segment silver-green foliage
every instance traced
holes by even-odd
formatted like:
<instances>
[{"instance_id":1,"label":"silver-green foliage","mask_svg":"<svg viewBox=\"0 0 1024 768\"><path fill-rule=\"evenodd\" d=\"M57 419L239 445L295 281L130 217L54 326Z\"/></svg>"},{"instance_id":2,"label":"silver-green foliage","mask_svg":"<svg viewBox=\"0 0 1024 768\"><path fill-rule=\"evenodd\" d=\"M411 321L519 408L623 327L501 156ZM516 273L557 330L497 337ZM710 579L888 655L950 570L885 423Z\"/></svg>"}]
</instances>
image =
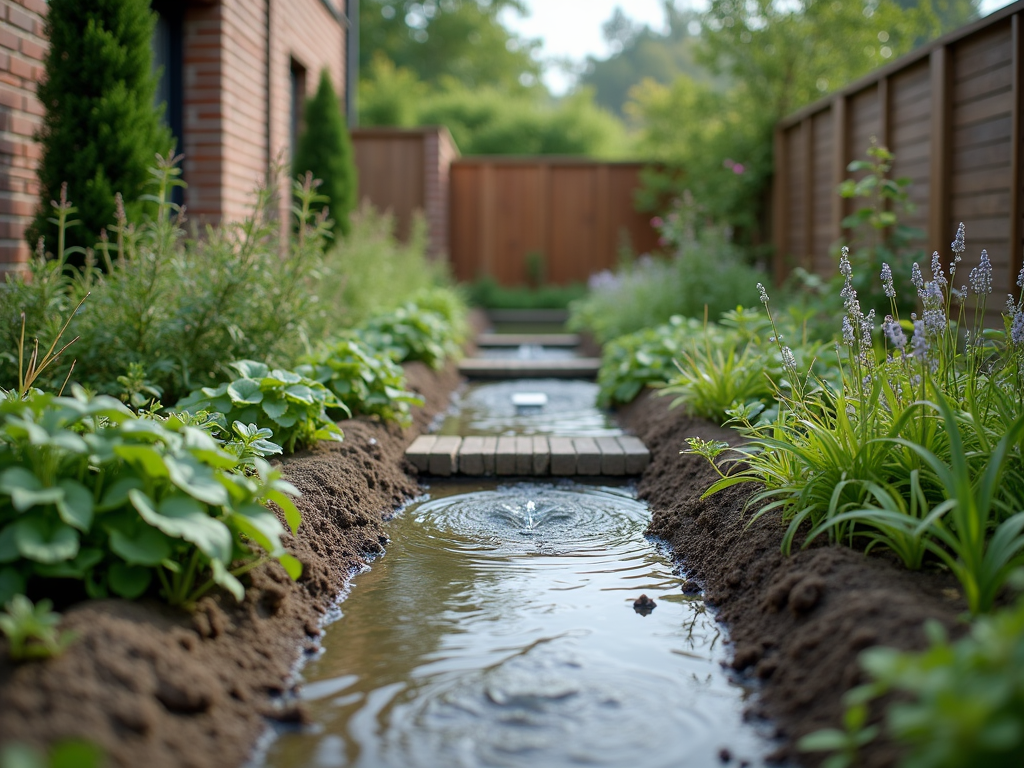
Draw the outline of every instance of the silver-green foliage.
<instances>
[{"instance_id":1,"label":"silver-green foliage","mask_svg":"<svg viewBox=\"0 0 1024 768\"><path fill-rule=\"evenodd\" d=\"M30 579L71 579L82 582L89 596L117 595L133 599L156 587L171 604L190 603L217 584L241 601L245 590L238 577L262 559L252 545L280 562L294 579L301 573L301 564L281 546L284 526L265 504L276 503L294 533L302 519L291 498L298 493L264 460L245 450L228 450L206 430L176 416L139 418L114 398L88 395L77 386L69 398L33 391L23 398L11 393L0 402L0 601L24 592Z\"/></svg>"}]
</instances>

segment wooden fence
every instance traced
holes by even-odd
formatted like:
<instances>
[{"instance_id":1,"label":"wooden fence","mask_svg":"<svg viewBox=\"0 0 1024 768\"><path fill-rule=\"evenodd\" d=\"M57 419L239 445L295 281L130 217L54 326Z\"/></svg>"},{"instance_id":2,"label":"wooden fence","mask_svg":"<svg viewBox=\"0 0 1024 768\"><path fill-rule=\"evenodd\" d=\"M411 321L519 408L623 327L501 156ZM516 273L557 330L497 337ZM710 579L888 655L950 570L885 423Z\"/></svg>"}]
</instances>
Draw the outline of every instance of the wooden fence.
<instances>
[{"instance_id":1,"label":"wooden fence","mask_svg":"<svg viewBox=\"0 0 1024 768\"><path fill-rule=\"evenodd\" d=\"M1011 293L1022 263L1024 228L1021 157L1022 79L1022 30L1024 2L1017 2L877 71L841 91L806 108L778 124L775 137L776 169L773 192L773 230L776 278L781 279L796 265L826 275L837 269L829 248L842 237L840 221L851 210L849 201L841 201L836 191L851 160L863 158L873 136L895 153L894 175L912 179L910 194L918 210L904 222L922 229L927 237L918 245L949 258L949 245L961 220L966 226L968 250L960 275L976 265L981 249L986 248L993 263L995 296Z\"/></svg>"},{"instance_id":2,"label":"wooden fence","mask_svg":"<svg viewBox=\"0 0 1024 768\"><path fill-rule=\"evenodd\" d=\"M636 254L656 248L658 235L649 224L649 216L637 213L632 196L640 184L641 163L613 163L539 156L510 158L494 157L462 158L451 167L450 228L451 261L457 278L468 281L487 275L504 285L526 284L530 276L531 260L541 260L546 280L560 284L586 280L592 273L616 266L620 244L626 241Z\"/></svg>"}]
</instances>

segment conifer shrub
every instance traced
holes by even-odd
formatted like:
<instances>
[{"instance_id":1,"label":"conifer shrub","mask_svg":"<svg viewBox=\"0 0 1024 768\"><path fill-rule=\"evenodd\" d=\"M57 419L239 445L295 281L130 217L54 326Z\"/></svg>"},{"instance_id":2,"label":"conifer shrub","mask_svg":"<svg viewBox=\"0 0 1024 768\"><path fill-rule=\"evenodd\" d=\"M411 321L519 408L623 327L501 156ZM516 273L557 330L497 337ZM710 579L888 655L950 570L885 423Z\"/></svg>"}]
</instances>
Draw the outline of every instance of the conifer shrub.
<instances>
[{"instance_id":1,"label":"conifer shrub","mask_svg":"<svg viewBox=\"0 0 1024 768\"><path fill-rule=\"evenodd\" d=\"M171 145L170 131L161 124L161 109L153 107L157 80L152 68L151 46L156 18L148 0L50 0L45 33L50 45L45 62L46 75L37 92L47 112L38 136L43 152L38 172L41 184L40 207L26 237L33 246L41 236L50 244L56 241L57 227L50 222L50 201L58 198L63 183L75 201L82 226L69 230L67 247L92 247L96 234L115 217L115 193L120 193L126 201L135 201L141 196L155 152L166 153Z\"/></svg>"},{"instance_id":2,"label":"conifer shrub","mask_svg":"<svg viewBox=\"0 0 1024 768\"><path fill-rule=\"evenodd\" d=\"M293 163L293 177L310 173L322 182L318 192L327 198L326 204L334 223L335 236L348 235L350 228L349 215L355 206L357 180L350 137L346 128L340 103L328 72L325 68L321 73L319 85L315 96L306 103L304 118L305 126L298 140Z\"/></svg>"}]
</instances>

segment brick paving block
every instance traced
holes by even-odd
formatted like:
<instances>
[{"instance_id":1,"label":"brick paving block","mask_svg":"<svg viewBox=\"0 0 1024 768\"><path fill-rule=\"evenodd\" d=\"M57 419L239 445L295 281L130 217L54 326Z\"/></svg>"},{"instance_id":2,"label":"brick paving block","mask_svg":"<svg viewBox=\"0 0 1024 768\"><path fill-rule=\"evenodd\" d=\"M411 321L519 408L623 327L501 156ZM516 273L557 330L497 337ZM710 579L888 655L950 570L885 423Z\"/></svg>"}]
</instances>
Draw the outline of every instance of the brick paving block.
<instances>
[{"instance_id":1,"label":"brick paving block","mask_svg":"<svg viewBox=\"0 0 1024 768\"><path fill-rule=\"evenodd\" d=\"M535 476L545 476L549 474L550 468L550 449L547 437L532 437L533 449L533 455L532 474Z\"/></svg>"},{"instance_id":2,"label":"brick paving block","mask_svg":"<svg viewBox=\"0 0 1024 768\"><path fill-rule=\"evenodd\" d=\"M577 468L577 453L571 438L563 438L553 437L548 440L550 452L550 470L552 475L561 476L570 476L576 474Z\"/></svg>"},{"instance_id":3,"label":"brick paving block","mask_svg":"<svg viewBox=\"0 0 1024 768\"><path fill-rule=\"evenodd\" d=\"M431 474L441 476L450 476L458 471L457 455L463 438L452 436L439 436L431 449L429 469Z\"/></svg>"},{"instance_id":4,"label":"brick paving block","mask_svg":"<svg viewBox=\"0 0 1024 768\"><path fill-rule=\"evenodd\" d=\"M601 453L601 474L607 476L622 476L626 474L626 458L625 451L615 437L597 437L595 441Z\"/></svg>"},{"instance_id":5,"label":"brick paving block","mask_svg":"<svg viewBox=\"0 0 1024 768\"><path fill-rule=\"evenodd\" d=\"M500 476L506 476L515 474L516 470L516 455L517 445L515 437L498 437L495 456L496 474Z\"/></svg>"},{"instance_id":6,"label":"brick paving block","mask_svg":"<svg viewBox=\"0 0 1024 768\"><path fill-rule=\"evenodd\" d=\"M632 436L621 436L616 438L622 447L625 453L625 468L626 474L631 475L641 474L647 467L650 461L650 454L647 448L639 438Z\"/></svg>"},{"instance_id":7,"label":"brick paving block","mask_svg":"<svg viewBox=\"0 0 1024 768\"><path fill-rule=\"evenodd\" d=\"M479 476L485 474L484 443L484 437L471 436L463 438L458 455L458 469L461 474L473 476Z\"/></svg>"},{"instance_id":8,"label":"brick paving block","mask_svg":"<svg viewBox=\"0 0 1024 768\"><path fill-rule=\"evenodd\" d=\"M431 435L418 436L413 443L406 450L405 455L417 469L420 472L427 472L429 468L429 464L431 451L438 437Z\"/></svg>"},{"instance_id":9,"label":"brick paving block","mask_svg":"<svg viewBox=\"0 0 1024 768\"><path fill-rule=\"evenodd\" d=\"M497 442L498 438L493 436L482 437L483 443L483 447L482 452L484 464L484 471L485 475L496 475L496 464Z\"/></svg>"},{"instance_id":10,"label":"brick paving block","mask_svg":"<svg viewBox=\"0 0 1024 768\"><path fill-rule=\"evenodd\" d=\"M533 469L533 441L532 437L516 437L516 475L527 476L532 475Z\"/></svg>"},{"instance_id":11,"label":"brick paving block","mask_svg":"<svg viewBox=\"0 0 1024 768\"><path fill-rule=\"evenodd\" d=\"M593 438L573 438L573 444L576 450L577 456L576 475L596 476L601 474L601 452L596 442Z\"/></svg>"}]
</instances>

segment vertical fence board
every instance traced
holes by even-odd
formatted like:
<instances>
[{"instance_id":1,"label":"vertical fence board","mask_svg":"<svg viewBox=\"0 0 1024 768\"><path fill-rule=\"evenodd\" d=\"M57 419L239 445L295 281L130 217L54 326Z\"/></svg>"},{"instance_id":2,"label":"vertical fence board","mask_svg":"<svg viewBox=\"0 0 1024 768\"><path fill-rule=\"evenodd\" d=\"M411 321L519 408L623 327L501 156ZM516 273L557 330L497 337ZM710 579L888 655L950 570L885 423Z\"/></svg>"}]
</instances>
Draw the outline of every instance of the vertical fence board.
<instances>
[{"instance_id":1,"label":"vertical fence board","mask_svg":"<svg viewBox=\"0 0 1024 768\"><path fill-rule=\"evenodd\" d=\"M1021 14L1015 14L1012 18L1011 102L1013 111L1011 121L1011 179L1012 185L1010 195L1010 246L1009 271L1007 277L1008 284L1013 285L1024 266L1024 226L1021 202L1024 177L1021 166L1022 139L1021 130L1022 110L1024 110L1024 101L1022 97L1024 57L1021 50L1022 43Z\"/></svg>"}]
</instances>

